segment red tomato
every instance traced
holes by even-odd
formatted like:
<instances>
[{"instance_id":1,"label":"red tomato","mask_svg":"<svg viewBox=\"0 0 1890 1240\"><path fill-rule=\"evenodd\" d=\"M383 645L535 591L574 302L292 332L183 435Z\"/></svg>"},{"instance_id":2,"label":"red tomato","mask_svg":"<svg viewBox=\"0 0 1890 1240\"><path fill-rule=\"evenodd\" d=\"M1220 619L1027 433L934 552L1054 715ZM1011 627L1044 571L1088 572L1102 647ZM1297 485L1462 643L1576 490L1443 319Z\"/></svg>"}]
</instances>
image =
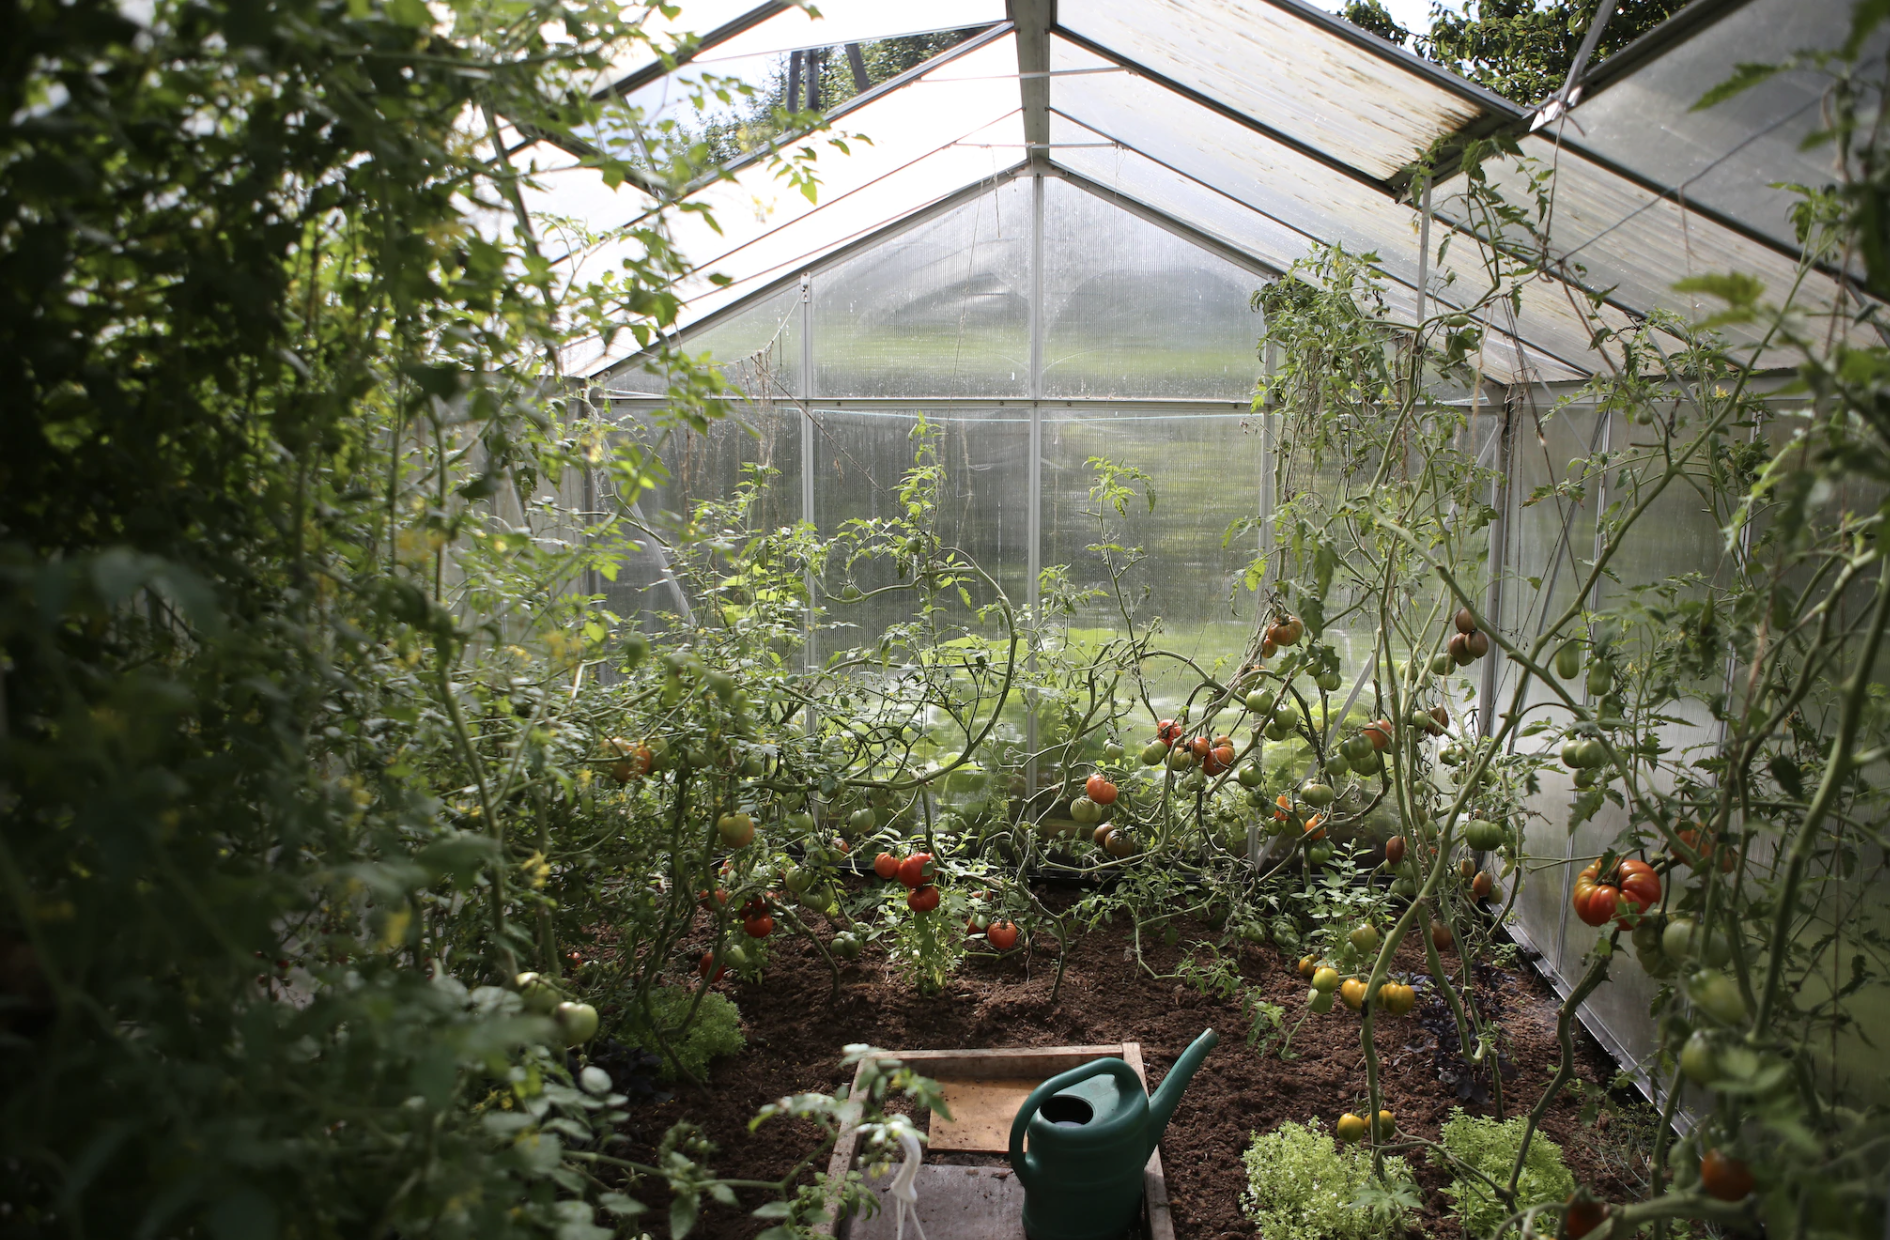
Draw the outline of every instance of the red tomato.
<instances>
[{"instance_id":1,"label":"red tomato","mask_svg":"<svg viewBox=\"0 0 1890 1240\"><path fill-rule=\"evenodd\" d=\"M712 983L720 981L728 972L725 966L716 970L714 976L710 977L710 971L714 963L714 952L705 951L700 958L698 966L698 974L707 979Z\"/></svg>"},{"instance_id":2,"label":"red tomato","mask_svg":"<svg viewBox=\"0 0 1890 1240\"><path fill-rule=\"evenodd\" d=\"M1085 783L1085 794L1093 801L1100 805L1109 805L1114 803L1119 795L1116 786L1099 772L1089 776Z\"/></svg>"},{"instance_id":3,"label":"red tomato","mask_svg":"<svg viewBox=\"0 0 1890 1240\"><path fill-rule=\"evenodd\" d=\"M1486 871L1479 871L1475 876L1472 883L1472 891L1477 899L1487 899L1493 891L1493 877Z\"/></svg>"},{"instance_id":4,"label":"red tomato","mask_svg":"<svg viewBox=\"0 0 1890 1240\"><path fill-rule=\"evenodd\" d=\"M941 896L937 886L925 885L912 890L907 899L908 907L915 912L927 912L937 908L940 902Z\"/></svg>"},{"instance_id":5,"label":"red tomato","mask_svg":"<svg viewBox=\"0 0 1890 1240\"><path fill-rule=\"evenodd\" d=\"M873 866L875 874L883 880L893 880L899 872L900 860L888 852L882 852L875 859Z\"/></svg>"},{"instance_id":6,"label":"red tomato","mask_svg":"<svg viewBox=\"0 0 1890 1240\"><path fill-rule=\"evenodd\" d=\"M916 853L899 863L897 874L898 880L909 889L917 889L927 885L935 871L932 854L926 853Z\"/></svg>"},{"instance_id":7,"label":"red tomato","mask_svg":"<svg viewBox=\"0 0 1890 1240\"><path fill-rule=\"evenodd\" d=\"M698 902L703 909L713 911L715 907L727 906L728 900L728 893L724 890L718 889L712 894L706 890L699 892Z\"/></svg>"},{"instance_id":8,"label":"red tomato","mask_svg":"<svg viewBox=\"0 0 1890 1240\"><path fill-rule=\"evenodd\" d=\"M1400 866L1405 858L1407 850L1407 842L1402 835L1390 837L1385 846L1386 862L1394 868Z\"/></svg>"},{"instance_id":9,"label":"red tomato","mask_svg":"<svg viewBox=\"0 0 1890 1240\"><path fill-rule=\"evenodd\" d=\"M1589 888L1584 899L1582 893L1577 893L1575 908L1579 918L1587 925L1598 927L1604 925L1615 916L1620 894L1619 889L1608 885L1596 885Z\"/></svg>"},{"instance_id":10,"label":"red tomato","mask_svg":"<svg viewBox=\"0 0 1890 1240\"><path fill-rule=\"evenodd\" d=\"M1702 1187L1712 1196L1730 1202L1742 1200L1751 1193L1756 1184L1747 1163L1714 1150L1708 1151L1701 1161L1700 1169Z\"/></svg>"},{"instance_id":11,"label":"red tomato","mask_svg":"<svg viewBox=\"0 0 1890 1240\"><path fill-rule=\"evenodd\" d=\"M1565 1235L1571 1240L1575 1240L1593 1230L1604 1221L1607 1210L1606 1204L1595 1200L1570 1197L1565 1218Z\"/></svg>"},{"instance_id":12,"label":"red tomato","mask_svg":"<svg viewBox=\"0 0 1890 1240\"><path fill-rule=\"evenodd\" d=\"M1182 735L1182 725L1173 719L1164 719L1159 722L1157 730L1157 739L1170 746Z\"/></svg>"},{"instance_id":13,"label":"red tomato","mask_svg":"<svg viewBox=\"0 0 1890 1240\"><path fill-rule=\"evenodd\" d=\"M1212 748L1212 744L1209 738L1205 736L1199 736L1192 739L1189 743L1189 747L1197 759L1206 759Z\"/></svg>"},{"instance_id":14,"label":"red tomato","mask_svg":"<svg viewBox=\"0 0 1890 1240\"><path fill-rule=\"evenodd\" d=\"M1007 951L1015 947L1019 937L1019 931L1013 922L1007 920L991 923L986 932L987 941L994 947L1001 951Z\"/></svg>"},{"instance_id":15,"label":"red tomato","mask_svg":"<svg viewBox=\"0 0 1890 1240\"><path fill-rule=\"evenodd\" d=\"M1392 737L1392 731L1390 723L1385 720L1380 720L1367 725L1360 732L1367 738L1376 750L1382 752L1389 747Z\"/></svg>"},{"instance_id":16,"label":"red tomato","mask_svg":"<svg viewBox=\"0 0 1890 1240\"><path fill-rule=\"evenodd\" d=\"M744 921L744 930L751 937L759 939L767 937L775 927L774 919L770 916L764 914L757 916L751 917Z\"/></svg>"},{"instance_id":17,"label":"red tomato","mask_svg":"<svg viewBox=\"0 0 1890 1240\"><path fill-rule=\"evenodd\" d=\"M1230 745L1215 745L1203 758L1203 772L1209 776L1215 776L1231 768L1235 759L1235 749Z\"/></svg>"}]
</instances>

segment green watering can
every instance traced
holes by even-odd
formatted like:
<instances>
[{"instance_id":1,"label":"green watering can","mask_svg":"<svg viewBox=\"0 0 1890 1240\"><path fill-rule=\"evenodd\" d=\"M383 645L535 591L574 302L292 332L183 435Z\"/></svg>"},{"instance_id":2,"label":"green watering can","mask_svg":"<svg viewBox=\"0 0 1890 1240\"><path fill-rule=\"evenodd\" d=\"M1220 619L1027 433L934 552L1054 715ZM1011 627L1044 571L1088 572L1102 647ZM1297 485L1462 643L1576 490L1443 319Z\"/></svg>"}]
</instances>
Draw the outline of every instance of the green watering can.
<instances>
[{"instance_id":1,"label":"green watering can","mask_svg":"<svg viewBox=\"0 0 1890 1240\"><path fill-rule=\"evenodd\" d=\"M1117 1240L1132 1226L1143 1191L1143 1171L1194 1073L1219 1038L1209 1028L1185 1051L1151 1099L1133 1068L1121 1058L1102 1058L1063 1073L1036 1087L1016 1116L1010 1132L1009 1162L1027 1192L1022 1220L1029 1240Z\"/></svg>"}]
</instances>

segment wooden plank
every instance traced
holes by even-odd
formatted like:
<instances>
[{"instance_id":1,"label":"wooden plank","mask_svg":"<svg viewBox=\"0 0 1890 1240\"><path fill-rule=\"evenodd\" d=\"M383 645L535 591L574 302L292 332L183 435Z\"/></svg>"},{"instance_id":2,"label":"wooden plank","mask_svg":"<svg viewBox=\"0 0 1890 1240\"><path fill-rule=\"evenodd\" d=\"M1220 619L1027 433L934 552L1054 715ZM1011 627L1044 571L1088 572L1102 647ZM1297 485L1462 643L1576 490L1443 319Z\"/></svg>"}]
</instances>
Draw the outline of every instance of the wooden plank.
<instances>
[{"instance_id":1,"label":"wooden plank","mask_svg":"<svg viewBox=\"0 0 1890 1240\"><path fill-rule=\"evenodd\" d=\"M1144 1170L1144 1202L1148 1240L1175 1240L1173 1221L1165 1184L1165 1178L1159 1146L1152 1152ZM1128 1042L1123 1044L1121 1057L1134 1069L1141 1081L1145 1092L1148 1092L1148 1081L1138 1042Z\"/></svg>"},{"instance_id":2,"label":"wooden plank","mask_svg":"<svg viewBox=\"0 0 1890 1240\"><path fill-rule=\"evenodd\" d=\"M916 1217L926 1240L1025 1240L1022 1217L1025 1192L1008 1168L972 1167L924 1164L913 1185L917 1194ZM873 1186L880 1200L880 1209L870 1217L856 1217L848 1222L846 1240L895 1240L898 1231L894 1200L887 1194L895 1171ZM918 1233L909 1225L904 1232L908 1240L917 1240Z\"/></svg>"},{"instance_id":3,"label":"wooden plank","mask_svg":"<svg viewBox=\"0 0 1890 1240\"><path fill-rule=\"evenodd\" d=\"M940 1081L955 1078L1029 1081L1028 1090L1045 1079L1100 1057L1119 1056L1134 1067L1146 1090L1147 1082L1137 1042L1093 1046L967 1050L885 1051L875 1058L895 1058ZM1147 1240L1175 1240L1158 1149L1144 1168ZM839 1186L857 1161L859 1137L856 1126L843 1126L829 1159L828 1184ZM838 1203L830 1201L827 1217L814 1227L815 1234L832 1237L837 1234L835 1211ZM1005 1174L1017 1195L1020 1220L1022 1190L1004 1168L971 1169ZM866 1065L863 1060L854 1073L853 1093L858 1093ZM863 1228L877 1225L878 1218L860 1223ZM938 1167L942 1171L964 1172L966 1168ZM863 1234L846 1240L866 1240ZM1008 1120L1004 1148L1008 1147Z\"/></svg>"},{"instance_id":4,"label":"wooden plank","mask_svg":"<svg viewBox=\"0 0 1890 1240\"><path fill-rule=\"evenodd\" d=\"M1008 1151L1010 1130L1017 1113L1041 1079L1034 1077L967 1078L940 1077L941 1091L952 1117L949 1121L935 1111L930 1118L929 1149L1003 1153Z\"/></svg>"}]
</instances>

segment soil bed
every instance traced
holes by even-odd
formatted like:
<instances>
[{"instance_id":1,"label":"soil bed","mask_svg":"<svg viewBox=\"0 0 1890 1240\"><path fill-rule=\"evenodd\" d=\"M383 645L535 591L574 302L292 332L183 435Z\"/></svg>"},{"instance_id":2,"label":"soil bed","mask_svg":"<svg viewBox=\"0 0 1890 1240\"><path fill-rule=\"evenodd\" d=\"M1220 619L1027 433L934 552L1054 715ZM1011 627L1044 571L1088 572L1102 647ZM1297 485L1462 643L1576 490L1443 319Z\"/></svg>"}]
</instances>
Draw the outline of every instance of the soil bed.
<instances>
[{"instance_id":1,"label":"soil bed","mask_svg":"<svg viewBox=\"0 0 1890 1240\"><path fill-rule=\"evenodd\" d=\"M1306 985L1294 963L1273 945L1249 946L1240 953L1242 978L1285 1009L1290 1055L1261 1057L1246 1045L1249 1023L1236 1002L1203 996L1175 979L1156 976L1136 964L1126 916L1075 942L1059 996L1051 1005L1055 957L1039 951L1032 961L972 957L939 995L921 997L873 947L844 976L836 998L825 963L806 940L777 935L766 976L759 983L719 985L738 1003L749 1049L713 1064L707 1094L678 1086L674 1099L636 1109L628 1133L635 1158L647 1158L670 1123L687 1118L720 1148L713 1162L724 1173L764 1179L784 1175L813 1143L813 1127L773 1122L751 1134L746 1126L758 1107L791 1092L832 1092L852 1079L839 1061L847 1043L869 1043L882 1049L953 1049L1139 1042L1153 1088L1183 1049L1206 1027L1218 1029L1222 1041L1195 1076L1161 1143L1178 1240L1248 1237L1256 1233L1238 1206L1245 1180L1240 1158L1253 1133L1311 1119L1328 1129L1347 1110L1365 1113L1366 1079L1357 1015L1338 1005L1325 1016L1306 1016ZM1462 1100L1455 1080L1441 1078L1435 1031L1449 1026L1441 999L1424 984L1423 954L1411 935L1397 957L1396 972L1409 972L1421 1001L1414 1016L1376 1024L1384 1103L1403 1132L1435 1140L1454 1107L1494 1116L1494 1105ZM1506 1117L1526 1113L1554 1072L1556 997L1527 966L1479 971L1483 1000L1501 1015L1514 1075L1505 1077ZM1622 1199L1631 1188L1620 1181L1626 1147L1599 1124L1583 1124L1578 1092L1566 1089L1543 1121L1543 1132L1562 1145L1570 1171L1602 1198ZM1428 1201L1416 1228L1426 1237L1460 1234L1440 1190L1447 1179L1417 1150L1406 1154ZM741 1240L767 1226L742 1211L707 1205L696 1234L709 1240ZM1154 974L1172 973L1192 942L1221 937L1205 926L1183 922L1178 945L1145 942L1143 957ZM1578 1074L1588 1085L1606 1085L1617 1069L1598 1044L1577 1026Z\"/></svg>"}]
</instances>

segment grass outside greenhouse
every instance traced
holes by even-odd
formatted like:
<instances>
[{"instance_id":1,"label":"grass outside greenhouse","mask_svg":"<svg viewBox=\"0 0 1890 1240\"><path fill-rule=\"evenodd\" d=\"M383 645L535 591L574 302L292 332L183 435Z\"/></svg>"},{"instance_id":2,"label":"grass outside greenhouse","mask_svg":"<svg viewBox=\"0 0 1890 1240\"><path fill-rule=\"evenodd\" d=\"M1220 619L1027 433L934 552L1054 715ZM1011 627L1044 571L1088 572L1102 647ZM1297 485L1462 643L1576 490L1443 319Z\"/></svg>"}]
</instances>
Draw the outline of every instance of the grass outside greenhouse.
<instances>
[{"instance_id":1,"label":"grass outside greenhouse","mask_svg":"<svg viewBox=\"0 0 1890 1240\"><path fill-rule=\"evenodd\" d=\"M1878 1240L1890 1233L1890 1098L1876 1060L1890 1001L1884 782L1890 766L1890 401L1887 6L1807 5L1804 52L1777 1L1441 7L1412 32L1377 4L957 0L930 6L573 4L560 0L24 0L6 17L0 168L0 1204L0 1235L28 1238L746 1237L1029 1234L1035 1240L1734 1237ZM1670 174L1623 154L1658 129L1721 152ZM996 1222L952 1222L979 1192Z\"/></svg>"}]
</instances>

